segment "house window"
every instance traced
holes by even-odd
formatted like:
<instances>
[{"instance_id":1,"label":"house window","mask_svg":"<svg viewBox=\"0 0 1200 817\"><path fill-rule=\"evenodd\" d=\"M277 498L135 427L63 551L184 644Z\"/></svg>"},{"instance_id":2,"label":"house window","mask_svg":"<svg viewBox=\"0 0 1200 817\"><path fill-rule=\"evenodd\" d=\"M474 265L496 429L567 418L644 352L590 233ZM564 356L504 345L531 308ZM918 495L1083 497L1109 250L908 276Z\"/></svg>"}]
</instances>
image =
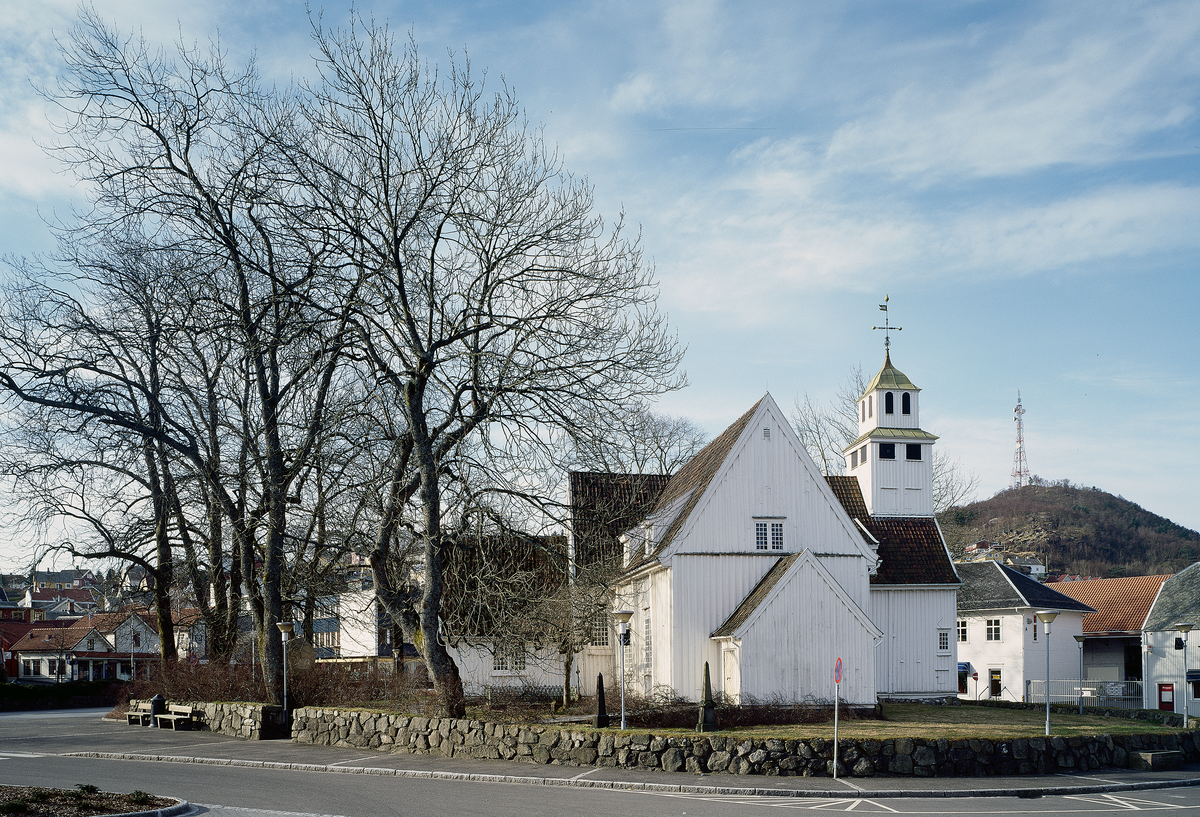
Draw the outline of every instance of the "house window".
<instances>
[{"instance_id":1,"label":"house window","mask_svg":"<svg viewBox=\"0 0 1200 817\"><path fill-rule=\"evenodd\" d=\"M889 415L894 414L894 397L892 392L887 392L885 395L885 404L884 413Z\"/></svg>"},{"instance_id":2,"label":"house window","mask_svg":"<svg viewBox=\"0 0 1200 817\"><path fill-rule=\"evenodd\" d=\"M94 638L89 638L87 641L87 651L95 651L95 642Z\"/></svg>"},{"instance_id":3,"label":"house window","mask_svg":"<svg viewBox=\"0 0 1200 817\"><path fill-rule=\"evenodd\" d=\"M851 454L851 469L858 467L858 451L854 450Z\"/></svg>"},{"instance_id":4,"label":"house window","mask_svg":"<svg viewBox=\"0 0 1200 817\"><path fill-rule=\"evenodd\" d=\"M34 667L34 661L30 659L22 659L22 676L31 676L36 674Z\"/></svg>"},{"instance_id":5,"label":"house window","mask_svg":"<svg viewBox=\"0 0 1200 817\"><path fill-rule=\"evenodd\" d=\"M609 619L607 611L600 611L593 617L592 624L591 646L606 647L610 646L610 636Z\"/></svg>"},{"instance_id":6,"label":"house window","mask_svg":"<svg viewBox=\"0 0 1200 817\"><path fill-rule=\"evenodd\" d=\"M1035 643L1038 639L1038 619L1036 615L1032 618L1032 623L1033 635L1032 639Z\"/></svg>"},{"instance_id":7,"label":"house window","mask_svg":"<svg viewBox=\"0 0 1200 817\"><path fill-rule=\"evenodd\" d=\"M950 634L949 630L942 630L938 632L938 650L941 652L948 652L950 649Z\"/></svg>"},{"instance_id":8,"label":"house window","mask_svg":"<svg viewBox=\"0 0 1200 817\"><path fill-rule=\"evenodd\" d=\"M526 663L526 656L523 644L504 644L496 646L493 650L493 672L524 672Z\"/></svg>"},{"instance_id":9,"label":"house window","mask_svg":"<svg viewBox=\"0 0 1200 817\"><path fill-rule=\"evenodd\" d=\"M988 619L986 622L986 641L1000 641L1000 619Z\"/></svg>"},{"instance_id":10,"label":"house window","mask_svg":"<svg viewBox=\"0 0 1200 817\"><path fill-rule=\"evenodd\" d=\"M651 620L648 611L644 619L644 666L648 672L652 666L652 654Z\"/></svg>"},{"instance_id":11,"label":"house window","mask_svg":"<svg viewBox=\"0 0 1200 817\"><path fill-rule=\"evenodd\" d=\"M132 635L132 643L134 647L141 647L141 634L138 632L133 632Z\"/></svg>"},{"instance_id":12,"label":"house window","mask_svg":"<svg viewBox=\"0 0 1200 817\"><path fill-rule=\"evenodd\" d=\"M894 443L879 443L879 458L885 460L895 460L896 456L895 448L896 447Z\"/></svg>"},{"instance_id":13,"label":"house window","mask_svg":"<svg viewBox=\"0 0 1200 817\"><path fill-rule=\"evenodd\" d=\"M957 638L960 643L965 643L967 640L967 622L964 620L957 620Z\"/></svg>"},{"instance_id":14,"label":"house window","mask_svg":"<svg viewBox=\"0 0 1200 817\"><path fill-rule=\"evenodd\" d=\"M906 444L906 459L912 461L918 461L922 459L922 444Z\"/></svg>"},{"instance_id":15,"label":"house window","mask_svg":"<svg viewBox=\"0 0 1200 817\"><path fill-rule=\"evenodd\" d=\"M911 402L909 393L906 392L902 394L902 415L911 415Z\"/></svg>"}]
</instances>

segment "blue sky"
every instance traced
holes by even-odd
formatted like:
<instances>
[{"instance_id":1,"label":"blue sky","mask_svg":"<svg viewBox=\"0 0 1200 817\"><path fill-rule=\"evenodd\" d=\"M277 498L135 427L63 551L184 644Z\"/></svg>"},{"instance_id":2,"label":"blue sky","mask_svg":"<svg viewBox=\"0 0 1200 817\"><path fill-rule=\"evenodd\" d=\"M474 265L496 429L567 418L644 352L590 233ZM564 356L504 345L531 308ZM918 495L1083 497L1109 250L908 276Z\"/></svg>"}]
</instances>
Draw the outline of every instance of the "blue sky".
<instances>
[{"instance_id":1,"label":"blue sky","mask_svg":"<svg viewBox=\"0 0 1200 817\"><path fill-rule=\"evenodd\" d=\"M1060 2L624 2L378 2L356 8L412 35L432 62L465 52L491 85L507 82L573 172L592 181L601 213L638 224L661 285L661 303L686 347L690 388L664 397L659 406L717 433L768 390L789 414L796 397L830 398L858 363L871 375L883 361L883 338L872 330L885 292L901 332L893 336L893 362L922 388L922 427L941 436L940 447L980 476L981 499L1009 485L1015 432L1011 414L1019 388L1023 399L1030 471L1112 491L1191 528L1200 528L1197 420L1200 270L1200 4ZM67 213L77 190L34 143L49 136L46 106L30 87L58 71L54 40L76 16L72 2L0 3L0 253L25 254L52 248L43 219ZM95 6L114 25L158 42L219 40L235 61L255 52L263 72L281 82L313 73L304 4L285 2L172 4L113 0ZM337 26L347 19L347 5L325 5L325 22Z\"/></svg>"}]
</instances>

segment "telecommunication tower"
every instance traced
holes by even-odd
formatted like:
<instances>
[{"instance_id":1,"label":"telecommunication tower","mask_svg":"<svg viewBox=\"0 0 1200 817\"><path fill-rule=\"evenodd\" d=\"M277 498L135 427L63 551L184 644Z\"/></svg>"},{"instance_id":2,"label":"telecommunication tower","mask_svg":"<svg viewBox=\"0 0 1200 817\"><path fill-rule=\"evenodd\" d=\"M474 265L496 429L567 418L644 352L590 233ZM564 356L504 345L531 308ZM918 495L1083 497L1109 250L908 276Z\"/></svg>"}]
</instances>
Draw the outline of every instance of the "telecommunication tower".
<instances>
[{"instance_id":1,"label":"telecommunication tower","mask_svg":"<svg viewBox=\"0 0 1200 817\"><path fill-rule=\"evenodd\" d=\"M1023 435L1023 416L1026 411L1022 406L1019 390L1017 404L1014 410L1014 418L1016 425L1016 440L1010 488L1018 488L1029 484L1030 480Z\"/></svg>"}]
</instances>

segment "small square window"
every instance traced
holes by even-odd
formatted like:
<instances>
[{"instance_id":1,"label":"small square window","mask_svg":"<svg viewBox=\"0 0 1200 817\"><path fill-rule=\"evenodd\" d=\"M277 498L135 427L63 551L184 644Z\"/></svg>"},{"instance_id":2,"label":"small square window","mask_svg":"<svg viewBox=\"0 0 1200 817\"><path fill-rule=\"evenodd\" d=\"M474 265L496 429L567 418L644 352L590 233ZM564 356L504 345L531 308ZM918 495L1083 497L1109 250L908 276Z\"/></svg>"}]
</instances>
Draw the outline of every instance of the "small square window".
<instances>
[{"instance_id":1,"label":"small square window","mask_svg":"<svg viewBox=\"0 0 1200 817\"><path fill-rule=\"evenodd\" d=\"M906 459L912 461L918 461L922 459L922 444L906 444Z\"/></svg>"},{"instance_id":2,"label":"small square window","mask_svg":"<svg viewBox=\"0 0 1200 817\"><path fill-rule=\"evenodd\" d=\"M895 445L894 443L879 443L879 458L885 460L895 460L896 456Z\"/></svg>"}]
</instances>

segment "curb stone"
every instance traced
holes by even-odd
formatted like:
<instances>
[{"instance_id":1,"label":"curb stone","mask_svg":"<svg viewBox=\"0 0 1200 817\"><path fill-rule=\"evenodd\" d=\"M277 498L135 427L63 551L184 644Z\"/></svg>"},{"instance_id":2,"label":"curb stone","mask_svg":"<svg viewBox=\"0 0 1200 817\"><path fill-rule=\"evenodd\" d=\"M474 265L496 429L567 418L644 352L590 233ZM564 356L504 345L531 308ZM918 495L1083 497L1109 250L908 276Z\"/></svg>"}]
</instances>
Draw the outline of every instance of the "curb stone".
<instances>
[{"instance_id":1,"label":"curb stone","mask_svg":"<svg viewBox=\"0 0 1200 817\"><path fill-rule=\"evenodd\" d=\"M915 789L868 790L856 787L851 790L803 790L612 781L589 779L552 778L488 774L293 763L128 753L70 752L58 756L103 759L252 767L270 769L463 781L693 794L825 799L938 798L1058 796L1189 787L1200 787L1200 778L1073 786L1021 787L1006 789L919 790ZM168 817L183 814L189 806L182 800L183 810L176 806L163 810L110 817Z\"/></svg>"}]
</instances>

